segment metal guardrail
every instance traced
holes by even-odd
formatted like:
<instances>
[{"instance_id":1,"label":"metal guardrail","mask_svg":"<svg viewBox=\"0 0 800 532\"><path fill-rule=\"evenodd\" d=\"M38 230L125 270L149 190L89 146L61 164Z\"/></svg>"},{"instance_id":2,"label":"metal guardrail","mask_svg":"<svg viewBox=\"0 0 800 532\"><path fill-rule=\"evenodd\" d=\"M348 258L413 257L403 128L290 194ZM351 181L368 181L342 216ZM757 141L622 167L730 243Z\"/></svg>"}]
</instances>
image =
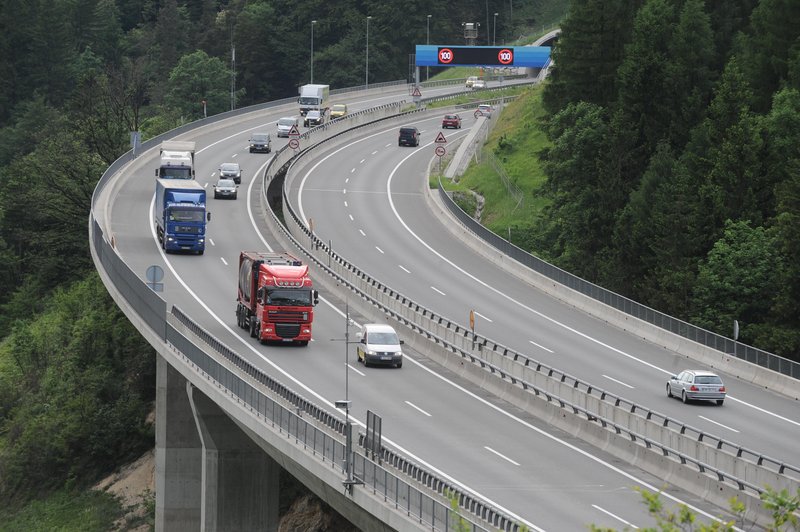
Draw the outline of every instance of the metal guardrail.
<instances>
[{"instance_id":1,"label":"metal guardrail","mask_svg":"<svg viewBox=\"0 0 800 532\"><path fill-rule=\"evenodd\" d=\"M345 434L345 423L321 409L251 364L195 323L177 307L173 307L171 315L208 346L221 358L231 363L242 375L230 369L199 347L189 338L168 324L166 341L176 348L176 355L184 357L205 377L213 380L230 395L248 407L250 411L280 433L284 433L293 438L295 442L343 474L347 473L342 466L346 458L346 445L303 418L299 412L310 415L343 438ZM435 530L447 531L468 529L473 532L489 532L486 528L462 515L454 515L450 507L354 449L351 454L354 475L369 489L412 519ZM502 530L510 530L513 523L491 508L484 508L488 515L503 523ZM420 475L433 480L435 476L414 465L412 471L416 474L409 474L401 468L395 468L418 482ZM272 393L281 398L297 410L288 408L273 399ZM465 498L465 508L476 500ZM402 456L397 458L409 464ZM440 481L437 485L448 486Z\"/></svg>"},{"instance_id":2,"label":"metal guardrail","mask_svg":"<svg viewBox=\"0 0 800 532\"><path fill-rule=\"evenodd\" d=\"M288 229L284 229L287 237L293 240L301 250L342 284L413 330L434 340L460 356L523 389L538 390L542 393L545 389L486 360L485 354L491 353L557 385L561 389L565 389L594 397L620 414L634 414L641 420L657 427L670 429L677 437L688 438L694 433L694 441L712 449L726 451L734 458L744 460L765 473L781 475L787 483L797 483L800 471L796 466L787 464L695 428L632 402L537 361L488 338L472 333L469 329L438 315L366 274L337 254L302 224L284 191L284 206L289 213L294 226L308 238L314 252L310 252L301 245ZM700 472L712 471L719 479L727 481L741 489L745 487L758 490L755 486L713 465L659 443L604 416L597 410L592 411L551 394L554 399L617 433L628 433L632 440L650 448L660 448L665 455L675 456L683 464L696 464ZM277 166L268 165L264 179L269 182L278 171L284 171L297 159L293 158ZM450 333L450 340L435 334L419 323L424 321ZM462 345L473 343L472 349L465 349L454 344L451 339L461 336ZM303 156L334 137L330 137L315 144L303 152ZM365 285L374 294L381 294L381 299L368 295ZM785 477L786 473L794 473L798 478ZM277 153L274 161L281 161ZM359 129L369 124L361 124Z\"/></svg>"},{"instance_id":3,"label":"metal guardrail","mask_svg":"<svg viewBox=\"0 0 800 532\"><path fill-rule=\"evenodd\" d=\"M796 379L800 379L800 363L738 342L718 334L706 330L665 314L585 280L546 262L509 242L486 228L465 213L453 203L440 185L440 195L450 211L471 231L493 247L531 269L563 285L624 313L680 336L735 357Z\"/></svg>"},{"instance_id":4,"label":"metal guardrail","mask_svg":"<svg viewBox=\"0 0 800 532\"><path fill-rule=\"evenodd\" d=\"M220 360L210 356L180 333L168 322L165 301L136 275L115 251L113 238L107 238L96 216L96 201L115 174L135 157L128 151L105 170L94 190L90 215L90 233L98 264L134 311L159 338L177 348L176 355L184 357L207 376L214 379L223 389L249 406L266 421L268 417L274 428L291 434L305 446L344 473L340 465L345 456L345 445L302 419L298 412L309 415L318 422L343 437L344 423L259 370L204 330L179 309L173 306L171 315L219 355ZM450 531L467 529L473 532L485 532L487 528L460 514L466 512L476 516L488 516L496 523L504 523L500 529L512 532L520 530L513 520L491 506L459 490L453 492L458 501L467 501L471 507L460 506L457 511L354 450L354 472L373 493L381 495L409 517L436 530ZM175 129L142 144L143 149L156 146L161 141L223 118L219 115ZM294 102L293 98L227 113L224 118ZM414 474L441 486L448 485L415 465ZM273 394L293 406L296 412L283 407L264 392ZM237 371L231 371L221 363L223 359L234 366ZM307 139L315 133L313 129L302 134ZM332 128L328 124L314 130ZM407 459L402 463L411 464ZM437 492L446 497L447 493Z\"/></svg>"}]
</instances>

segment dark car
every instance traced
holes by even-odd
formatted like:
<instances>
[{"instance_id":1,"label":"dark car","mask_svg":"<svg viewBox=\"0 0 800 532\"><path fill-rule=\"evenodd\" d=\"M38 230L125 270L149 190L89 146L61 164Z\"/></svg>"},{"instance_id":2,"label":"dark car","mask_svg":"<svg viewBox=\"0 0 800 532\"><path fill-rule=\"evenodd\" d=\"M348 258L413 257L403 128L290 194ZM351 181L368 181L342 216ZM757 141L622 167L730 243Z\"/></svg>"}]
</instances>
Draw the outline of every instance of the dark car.
<instances>
[{"instance_id":1,"label":"dark car","mask_svg":"<svg viewBox=\"0 0 800 532\"><path fill-rule=\"evenodd\" d=\"M214 193L214 199L224 198L237 199L238 191L238 187L232 179L226 178L221 178L213 185Z\"/></svg>"},{"instance_id":2,"label":"dark car","mask_svg":"<svg viewBox=\"0 0 800 532\"><path fill-rule=\"evenodd\" d=\"M409 146L419 146L420 132L416 127L403 127L399 129L398 143L399 147L404 145Z\"/></svg>"},{"instance_id":3,"label":"dark car","mask_svg":"<svg viewBox=\"0 0 800 532\"><path fill-rule=\"evenodd\" d=\"M454 128L458 129L461 128L461 119L459 115L455 114L448 114L443 117L442 123L442 128Z\"/></svg>"},{"instance_id":4,"label":"dark car","mask_svg":"<svg viewBox=\"0 0 800 532\"><path fill-rule=\"evenodd\" d=\"M240 166L238 163L223 163L219 169L219 174L220 178L232 179L236 184L240 184L242 174Z\"/></svg>"},{"instance_id":5,"label":"dark car","mask_svg":"<svg viewBox=\"0 0 800 532\"><path fill-rule=\"evenodd\" d=\"M306 115L304 119L304 127L313 127L321 125L324 123L324 115L321 111L315 110L310 110Z\"/></svg>"},{"instance_id":6,"label":"dark car","mask_svg":"<svg viewBox=\"0 0 800 532\"><path fill-rule=\"evenodd\" d=\"M249 148L250 153L258 152L265 153L271 153L271 148L270 135L267 133L255 133L251 136Z\"/></svg>"}]
</instances>

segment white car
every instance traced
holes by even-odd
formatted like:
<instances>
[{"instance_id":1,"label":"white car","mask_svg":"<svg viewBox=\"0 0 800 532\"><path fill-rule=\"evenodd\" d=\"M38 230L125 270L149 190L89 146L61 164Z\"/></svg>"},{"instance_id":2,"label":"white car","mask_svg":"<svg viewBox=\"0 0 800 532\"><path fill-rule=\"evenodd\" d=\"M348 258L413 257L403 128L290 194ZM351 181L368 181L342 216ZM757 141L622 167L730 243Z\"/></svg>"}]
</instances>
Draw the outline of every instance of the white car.
<instances>
[{"instance_id":1,"label":"white car","mask_svg":"<svg viewBox=\"0 0 800 532\"><path fill-rule=\"evenodd\" d=\"M358 342L356 347L358 360L368 367L373 364L393 366L398 368L402 367L403 356L402 347L404 341L400 340L395 330L389 324L364 324L362 332L357 333Z\"/></svg>"},{"instance_id":2,"label":"white car","mask_svg":"<svg viewBox=\"0 0 800 532\"><path fill-rule=\"evenodd\" d=\"M288 138L291 131L293 127L298 129L299 125L299 120L295 117L283 117L278 120L277 125L277 137L284 137Z\"/></svg>"},{"instance_id":3,"label":"white car","mask_svg":"<svg viewBox=\"0 0 800 532\"><path fill-rule=\"evenodd\" d=\"M478 79L473 82L473 83L471 87L473 89L485 89L486 87L486 82L482 79Z\"/></svg>"},{"instance_id":4,"label":"white car","mask_svg":"<svg viewBox=\"0 0 800 532\"><path fill-rule=\"evenodd\" d=\"M488 104L480 104L477 111L476 116L484 116L490 119L494 111L492 106Z\"/></svg>"}]
</instances>

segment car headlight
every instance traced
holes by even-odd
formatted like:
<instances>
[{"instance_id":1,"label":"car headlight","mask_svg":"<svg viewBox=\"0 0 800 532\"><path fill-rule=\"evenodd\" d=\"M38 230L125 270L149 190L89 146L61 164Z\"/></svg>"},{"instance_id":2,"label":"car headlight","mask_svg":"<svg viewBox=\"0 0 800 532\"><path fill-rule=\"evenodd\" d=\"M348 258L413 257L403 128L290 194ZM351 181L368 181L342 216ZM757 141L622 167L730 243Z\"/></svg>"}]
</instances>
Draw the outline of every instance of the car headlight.
<instances>
[{"instance_id":1,"label":"car headlight","mask_svg":"<svg viewBox=\"0 0 800 532\"><path fill-rule=\"evenodd\" d=\"M365 354L370 355L374 355L375 353L375 351L370 349L367 349L365 352Z\"/></svg>"}]
</instances>

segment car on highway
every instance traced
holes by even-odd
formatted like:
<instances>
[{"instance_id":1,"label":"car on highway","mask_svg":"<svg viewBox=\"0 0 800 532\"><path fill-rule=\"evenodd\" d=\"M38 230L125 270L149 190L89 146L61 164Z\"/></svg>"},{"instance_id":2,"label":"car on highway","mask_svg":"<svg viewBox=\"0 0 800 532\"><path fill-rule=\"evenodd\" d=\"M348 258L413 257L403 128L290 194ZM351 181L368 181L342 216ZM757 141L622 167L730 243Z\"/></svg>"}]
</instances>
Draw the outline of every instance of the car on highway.
<instances>
[{"instance_id":1,"label":"car on highway","mask_svg":"<svg viewBox=\"0 0 800 532\"><path fill-rule=\"evenodd\" d=\"M298 118L294 117L283 117L278 120L277 125L277 137L284 137L288 138L292 128L299 128L299 122Z\"/></svg>"},{"instance_id":2,"label":"car on highway","mask_svg":"<svg viewBox=\"0 0 800 532\"><path fill-rule=\"evenodd\" d=\"M336 104L331 107L330 116L331 119L340 118L346 115L348 111L346 104Z\"/></svg>"},{"instance_id":3,"label":"car on highway","mask_svg":"<svg viewBox=\"0 0 800 532\"><path fill-rule=\"evenodd\" d=\"M480 116L484 116L491 119L494 110L492 106L488 104L479 104L476 115Z\"/></svg>"},{"instance_id":4,"label":"car on highway","mask_svg":"<svg viewBox=\"0 0 800 532\"><path fill-rule=\"evenodd\" d=\"M398 146L419 146L420 133L416 127L411 126L401 127L399 131L398 140Z\"/></svg>"},{"instance_id":5,"label":"car on highway","mask_svg":"<svg viewBox=\"0 0 800 532\"><path fill-rule=\"evenodd\" d=\"M249 149L250 153L258 152L265 153L271 153L271 141L269 133L254 133L251 135Z\"/></svg>"},{"instance_id":6,"label":"car on highway","mask_svg":"<svg viewBox=\"0 0 800 532\"><path fill-rule=\"evenodd\" d=\"M219 168L219 177L222 178L231 179L237 184L241 183L242 172L239 163L223 163Z\"/></svg>"},{"instance_id":7,"label":"car on highway","mask_svg":"<svg viewBox=\"0 0 800 532\"><path fill-rule=\"evenodd\" d=\"M442 124L442 128L452 128L461 129L461 117L456 114L448 114L443 117Z\"/></svg>"},{"instance_id":8,"label":"car on highway","mask_svg":"<svg viewBox=\"0 0 800 532\"><path fill-rule=\"evenodd\" d=\"M368 367L373 364L393 366L398 368L402 367L403 358L402 347L404 341L400 340L394 328L387 324L379 324L373 323L364 325L362 331L357 334L358 343L356 348L358 360Z\"/></svg>"},{"instance_id":9,"label":"car on highway","mask_svg":"<svg viewBox=\"0 0 800 532\"><path fill-rule=\"evenodd\" d=\"M481 79L476 79L478 80L475 80L471 87L473 90L478 89L484 89L486 88L486 84L485 80Z\"/></svg>"},{"instance_id":10,"label":"car on highway","mask_svg":"<svg viewBox=\"0 0 800 532\"><path fill-rule=\"evenodd\" d=\"M214 199L226 198L237 199L238 193L238 187L232 178L219 178L213 186L214 194Z\"/></svg>"},{"instance_id":11,"label":"car on highway","mask_svg":"<svg viewBox=\"0 0 800 532\"><path fill-rule=\"evenodd\" d=\"M678 397L685 403L694 400L715 401L717 405L721 406L726 396L726 388L721 378L715 373L703 370L685 370L677 375L671 376L666 385L666 392L668 397Z\"/></svg>"},{"instance_id":12,"label":"car on highway","mask_svg":"<svg viewBox=\"0 0 800 532\"><path fill-rule=\"evenodd\" d=\"M479 79L477 76L470 76L466 78L465 84L465 88L471 88L473 87L475 82Z\"/></svg>"},{"instance_id":13,"label":"car on highway","mask_svg":"<svg viewBox=\"0 0 800 532\"><path fill-rule=\"evenodd\" d=\"M317 110L311 110L305 115L304 122L304 127L313 127L321 125L324 123L324 115L321 111Z\"/></svg>"}]
</instances>

